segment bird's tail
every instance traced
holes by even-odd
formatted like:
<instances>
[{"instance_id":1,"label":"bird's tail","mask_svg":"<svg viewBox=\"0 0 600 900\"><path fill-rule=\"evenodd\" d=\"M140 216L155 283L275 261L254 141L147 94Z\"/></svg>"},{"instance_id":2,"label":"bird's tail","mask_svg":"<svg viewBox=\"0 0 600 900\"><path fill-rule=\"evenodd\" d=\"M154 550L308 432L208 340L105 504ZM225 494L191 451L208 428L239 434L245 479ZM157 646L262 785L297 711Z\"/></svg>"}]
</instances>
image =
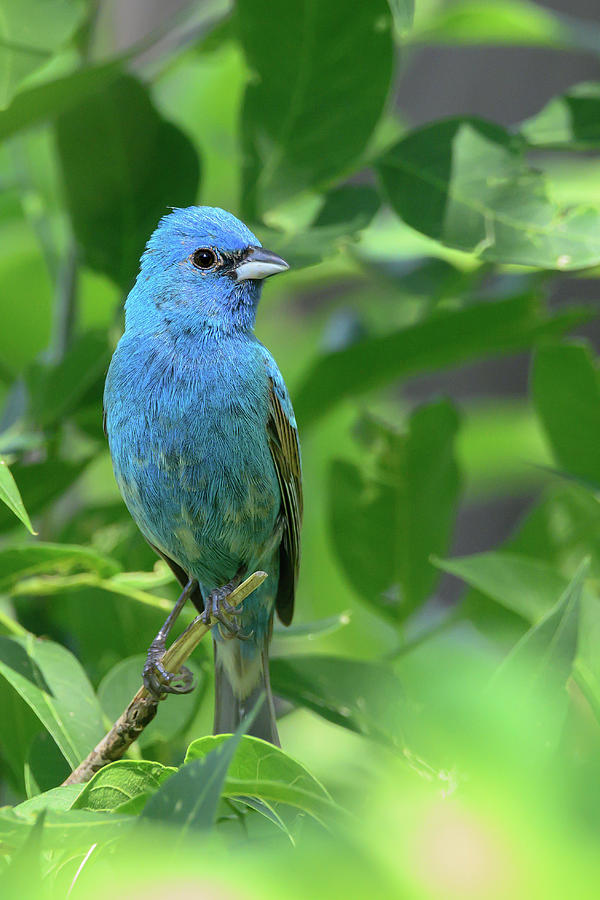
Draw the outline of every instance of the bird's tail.
<instances>
[{"instance_id":1,"label":"bird's tail","mask_svg":"<svg viewBox=\"0 0 600 900\"><path fill-rule=\"evenodd\" d=\"M264 692L264 700L247 733L260 738L280 747L269 675L268 648L261 649L250 642L243 644L237 639L225 640L217 638L214 642L215 666L215 699L214 734L233 733L246 715L254 709L260 695Z\"/></svg>"}]
</instances>

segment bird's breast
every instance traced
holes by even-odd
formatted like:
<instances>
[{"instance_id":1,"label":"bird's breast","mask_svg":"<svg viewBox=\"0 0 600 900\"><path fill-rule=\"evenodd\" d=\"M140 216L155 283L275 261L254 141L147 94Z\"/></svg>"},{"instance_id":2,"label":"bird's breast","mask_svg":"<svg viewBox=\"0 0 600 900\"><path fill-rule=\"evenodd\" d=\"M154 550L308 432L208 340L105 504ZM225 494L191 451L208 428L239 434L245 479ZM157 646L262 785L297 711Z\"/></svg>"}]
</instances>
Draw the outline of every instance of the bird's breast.
<instances>
[{"instance_id":1,"label":"bird's breast","mask_svg":"<svg viewBox=\"0 0 600 900\"><path fill-rule=\"evenodd\" d=\"M255 365L251 353L236 353L233 348L212 347L194 358L166 358L157 352L129 354L115 356L107 382L107 427L115 474L124 499L143 533L162 550L182 564L187 571L201 556L226 557L229 565L232 559L258 559L275 535L281 498L267 439L268 385L263 366Z\"/></svg>"}]
</instances>

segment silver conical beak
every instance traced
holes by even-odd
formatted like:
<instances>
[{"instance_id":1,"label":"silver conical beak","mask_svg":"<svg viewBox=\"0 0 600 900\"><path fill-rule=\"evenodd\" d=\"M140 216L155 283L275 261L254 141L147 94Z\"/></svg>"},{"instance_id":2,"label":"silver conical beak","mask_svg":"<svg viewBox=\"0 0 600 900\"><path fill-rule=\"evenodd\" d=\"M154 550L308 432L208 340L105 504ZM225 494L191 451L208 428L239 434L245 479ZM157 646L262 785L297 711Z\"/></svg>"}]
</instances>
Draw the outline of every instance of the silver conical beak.
<instances>
[{"instance_id":1,"label":"silver conical beak","mask_svg":"<svg viewBox=\"0 0 600 900\"><path fill-rule=\"evenodd\" d=\"M261 247L250 247L244 259L237 265L233 271L237 281L252 280L261 280L270 276L287 270L289 267L288 263L276 254Z\"/></svg>"}]
</instances>

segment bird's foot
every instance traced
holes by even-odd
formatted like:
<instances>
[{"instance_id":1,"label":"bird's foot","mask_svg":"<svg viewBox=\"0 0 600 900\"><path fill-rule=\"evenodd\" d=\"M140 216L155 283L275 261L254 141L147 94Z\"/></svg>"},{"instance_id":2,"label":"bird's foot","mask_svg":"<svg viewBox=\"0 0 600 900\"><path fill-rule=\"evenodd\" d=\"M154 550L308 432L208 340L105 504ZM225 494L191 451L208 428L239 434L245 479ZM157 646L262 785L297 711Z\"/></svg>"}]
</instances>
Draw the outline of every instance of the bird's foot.
<instances>
[{"instance_id":1,"label":"bird's foot","mask_svg":"<svg viewBox=\"0 0 600 900\"><path fill-rule=\"evenodd\" d=\"M186 667L182 667L179 673L168 672L160 662L166 648L164 638L154 640L150 646L145 664L143 669L142 678L144 686L155 699L161 699L164 694L185 694L191 692L195 687L193 673Z\"/></svg>"},{"instance_id":2,"label":"bird's foot","mask_svg":"<svg viewBox=\"0 0 600 900\"><path fill-rule=\"evenodd\" d=\"M201 616L203 623L208 626L214 622L218 623L221 636L227 639L236 638L240 640L249 640L252 636L252 632L245 634L237 623L230 618L239 615L242 611L241 606L232 606L227 599L240 581L235 579L228 584L212 591L205 602L205 608Z\"/></svg>"}]
</instances>

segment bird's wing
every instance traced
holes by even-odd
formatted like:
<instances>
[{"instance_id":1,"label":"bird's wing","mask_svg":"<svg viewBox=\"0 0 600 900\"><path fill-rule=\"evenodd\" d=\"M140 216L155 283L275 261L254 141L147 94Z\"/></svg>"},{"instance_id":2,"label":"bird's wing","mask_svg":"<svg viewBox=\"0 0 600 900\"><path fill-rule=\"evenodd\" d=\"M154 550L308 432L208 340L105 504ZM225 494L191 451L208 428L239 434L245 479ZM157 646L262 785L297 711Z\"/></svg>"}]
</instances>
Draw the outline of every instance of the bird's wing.
<instances>
[{"instance_id":1,"label":"bird's wing","mask_svg":"<svg viewBox=\"0 0 600 900\"><path fill-rule=\"evenodd\" d=\"M281 513L283 524L283 534L280 546L280 570L276 606L278 616L284 625L289 625L293 617L295 593L299 570L300 556L300 536L303 508L301 461L298 434L291 402L284 382L270 353L267 357L267 365L270 382L270 394L267 430L271 454L274 462L282 498Z\"/></svg>"}]
</instances>

